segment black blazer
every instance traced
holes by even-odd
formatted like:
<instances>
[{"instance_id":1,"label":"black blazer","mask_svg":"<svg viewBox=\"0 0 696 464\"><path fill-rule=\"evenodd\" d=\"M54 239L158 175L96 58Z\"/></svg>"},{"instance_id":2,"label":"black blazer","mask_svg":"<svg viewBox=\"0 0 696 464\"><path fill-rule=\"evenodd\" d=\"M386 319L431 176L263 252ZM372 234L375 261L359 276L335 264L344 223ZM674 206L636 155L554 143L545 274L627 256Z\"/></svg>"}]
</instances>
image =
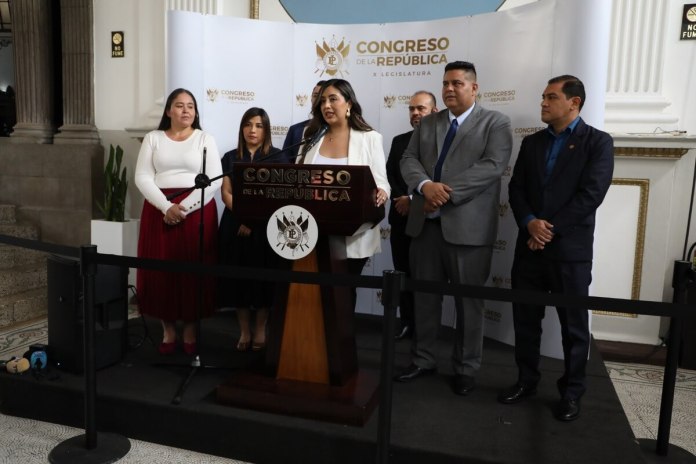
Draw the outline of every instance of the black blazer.
<instances>
[{"instance_id":1,"label":"black blazer","mask_svg":"<svg viewBox=\"0 0 696 464\"><path fill-rule=\"evenodd\" d=\"M551 259L570 261L591 261L593 256L593 244L596 210L602 202L611 184L614 163L613 150L613 140L610 135L587 124L581 119L558 156L556 163L547 184L543 186L546 153L551 139L546 129L537 132L524 138L520 150L509 185L509 201L517 223L520 227L516 247L516 256L529 250L526 244L529 234L521 222L530 215L549 221L554 227L554 238L541 252Z\"/></svg>"},{"instance_id":2,"label":"black blazer","mask_svg":"<svg viewBox=\"0 0 696 464\"><path fill-rule=\"evenodd\" d=\"M402 176L400 168L400 161L404 152L406 149L413 133L412 131L398 135L393 138L386 166L388 181L391 187L391 198L397 198L408 194L408 187ZM405 227L408 216L401 216L394 207L390 207L388 219L389 224L398 226Z\"/></svg>"},{"instance_id":3,"label":"black blazer","mask_svg":"<svg viewBox=\"0 0 696 464\"><path fill-rule=\"evenodd\" d=\"M303 140L304 131L310 120L305 120L290 126L285 138L282 149L285 150L289 147ZM291 150L286 151L287 155L286 156L293 164L299 154L299 151L302 145L298 145Z\"/></svg>"}]
</instances>

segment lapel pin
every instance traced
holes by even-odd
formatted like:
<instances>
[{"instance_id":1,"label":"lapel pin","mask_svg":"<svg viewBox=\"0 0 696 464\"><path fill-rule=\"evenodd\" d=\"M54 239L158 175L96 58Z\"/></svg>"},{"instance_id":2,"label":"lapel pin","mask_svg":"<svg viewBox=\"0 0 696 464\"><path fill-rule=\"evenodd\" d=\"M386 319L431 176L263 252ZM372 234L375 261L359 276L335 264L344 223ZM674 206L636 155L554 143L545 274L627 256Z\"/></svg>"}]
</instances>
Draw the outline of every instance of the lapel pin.
<instances>
[{"instance_id":1,"label":"lapel pin","mask_svg":"<svg viewBox=\"0 0 696 464\"><path fill-rule=\"evenodd\" d=\"M573 145L572 143L570 146L569 144L569 149L574 149L575 147L574 143Z\"/></svg>"}]
</instances>

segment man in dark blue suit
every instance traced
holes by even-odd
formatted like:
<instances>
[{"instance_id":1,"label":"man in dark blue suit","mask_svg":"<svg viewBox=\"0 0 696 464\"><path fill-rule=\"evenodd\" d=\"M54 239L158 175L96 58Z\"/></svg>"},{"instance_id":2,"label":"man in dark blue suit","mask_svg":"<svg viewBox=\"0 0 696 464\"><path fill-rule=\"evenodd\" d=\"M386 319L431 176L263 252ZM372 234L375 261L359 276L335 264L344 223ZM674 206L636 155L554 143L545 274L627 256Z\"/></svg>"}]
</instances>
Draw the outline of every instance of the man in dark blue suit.
<instances>
[{"instance_id":1,"label":"man in dark blue suit","mask_svg":"<svg viewBox=\"0 0 696 464\"><path fill-rule=\"evenodd\" d=\"M284 150L293 145L298 144L304 139L304 131L310 120L308 119L292 125L288 129L283 145L283 150ZM325 81L321 80L316 83L311 94L311 108L313 108L322 86ZM286 155L291 162L295 162L300 150L301 145L297 145Z\"/></svg>"},{"instance_id":2,"label":"man in dark blue suit","mask_svg":"<svg viewBox=\"0 0 696 464\"><path fill-rule=\"evenodd\" d=\"M512 269L512 288L587 296L591 278L595 215L610 186L613 172L613 141L610 135L586 124L578 115L585 101L584 84L575 76L563 75L550 80L542 95L541 118L549 127L524 138L509 186L509 200L519 229ZM553 414L559 421L572 421L579 416L581 398L585 391L585 371L590 345L589 318L587 309L556 307L561 326L565 371L557 383L561 398ZM538 369L544 305L512 304L515 335L515 357L519 372L517 383L499 394L499 401L506 404L516 403L535 393L541 375Z\"/></svg>"},{"instance_id":3,"label":"man in dark blue suit","mask_svg":"<svg viewBox=\"0 0 696 464\"><path fill-rule=\"evenodd\" d=\"M405 231L409 213L411 200L407 185L402 176L399 165L413 133L412 129L411 131L395 136L393 139L386 166L388 180L391 187L391 202L388 219L391 228L390 239L391 251L394 268L405 273L410 277L409 253L411 239ZM410 124L414 128L419 124L422 117L437 111L436 98L430 91L418 91L411 98L409 102L409 116ZM413 292L402 292L399 307L401 319L401 329L397 335L396 339L411 338L414 330L414 313Z\"/></svg>"}]
</instances>

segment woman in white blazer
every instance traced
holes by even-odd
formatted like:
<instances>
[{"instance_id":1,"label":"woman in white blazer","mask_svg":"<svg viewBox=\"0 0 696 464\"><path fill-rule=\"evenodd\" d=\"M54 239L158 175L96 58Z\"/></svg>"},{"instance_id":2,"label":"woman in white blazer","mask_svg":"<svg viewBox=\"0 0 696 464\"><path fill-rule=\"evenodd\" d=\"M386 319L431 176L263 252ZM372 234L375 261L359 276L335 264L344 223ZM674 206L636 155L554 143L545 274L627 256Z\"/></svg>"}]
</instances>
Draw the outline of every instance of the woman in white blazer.
<instances>
[{"instance_id":1,"label":"woman in white blazer","mask_svg":"<svg viewBox=\"0 0 696 464\"><path fill-rule=\"evenodd\" d=\"M310 149L302 149L298 162L306 164L363 165L369 166L377 186L375 201L376 206L382 206L391 194L386 172L386 158L383 150L382 135L377 132L363 119L361 107L349 82L342 79L331 79L324 83L312 109L313 117L306 130L305 137L309 138L325 130L325 134L318 139ZM381 250L381 240L378 224L366 223L361 226L355 234L346 238L347 265L349 274L360 275L368 258ZM353 301L355 304L355 289L353 289Z\"/></svg>"}]
</instances>

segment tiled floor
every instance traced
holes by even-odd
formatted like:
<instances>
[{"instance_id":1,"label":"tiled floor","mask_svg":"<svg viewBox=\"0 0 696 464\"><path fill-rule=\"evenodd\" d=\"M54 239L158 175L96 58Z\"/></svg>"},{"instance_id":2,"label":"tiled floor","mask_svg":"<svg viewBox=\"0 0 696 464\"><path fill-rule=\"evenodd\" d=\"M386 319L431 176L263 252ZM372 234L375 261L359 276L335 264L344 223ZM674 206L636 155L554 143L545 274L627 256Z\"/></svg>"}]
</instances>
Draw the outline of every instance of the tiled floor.
<instances>
[{"instance_id":1,"label":"tiled floor","mask_svg":"<svg viewBox=\"0 0 696 464\"><path fill-rule=\"evenodd\" d=\"M636 437L655 439L658 423L663 374L662 367L632 364L605 362L608 372ZM84 433L82 430L54 424L0 415L0 464L17 463L30 464L47 462L48 453L59 443L68 438ZM694 413L696 402L696 371L679 370L676 383L670 442L696 455L696 417ZM191 463L232 464L241 462L131 439L131 450L120 463ZM7 359L12 356L21 356L32 343L45 343L47 336L46 320L39 320L0 333L0 359Z\"/></svg>"},{"instance_id":2,"label":"tiled floor","mask_svg":"<svg viewBox=\"0 0 696 464\"><path fill-rule=\"evenodd\" d=\"M74 436L84 434L84 430L51 423L19 418L0 414L0 464L45 464L51 450L61 442ZM131 464L170 464L174 463L225 464L245 464L243 462L160 445L152 443L131 439L131 451L118 463ZM47 329L46 320L42 319L5 331L0 331L0 359L6 360L13 356L22 356L32 343L47 343Z\"/></svg>"},{"instance_id":3,"label":"tiled floor","mask_svg":"<svg viewBox=\"0 0 696 464\"><path fill-rule=\"evenodd\" d=\"M636 438L656 439L660 407L664 368L656 366L636 364L605 362L608 372ZM678 369L676 381L669 443L681 447L696 456L696 371Z\"/></svg>"}]
</instances>

